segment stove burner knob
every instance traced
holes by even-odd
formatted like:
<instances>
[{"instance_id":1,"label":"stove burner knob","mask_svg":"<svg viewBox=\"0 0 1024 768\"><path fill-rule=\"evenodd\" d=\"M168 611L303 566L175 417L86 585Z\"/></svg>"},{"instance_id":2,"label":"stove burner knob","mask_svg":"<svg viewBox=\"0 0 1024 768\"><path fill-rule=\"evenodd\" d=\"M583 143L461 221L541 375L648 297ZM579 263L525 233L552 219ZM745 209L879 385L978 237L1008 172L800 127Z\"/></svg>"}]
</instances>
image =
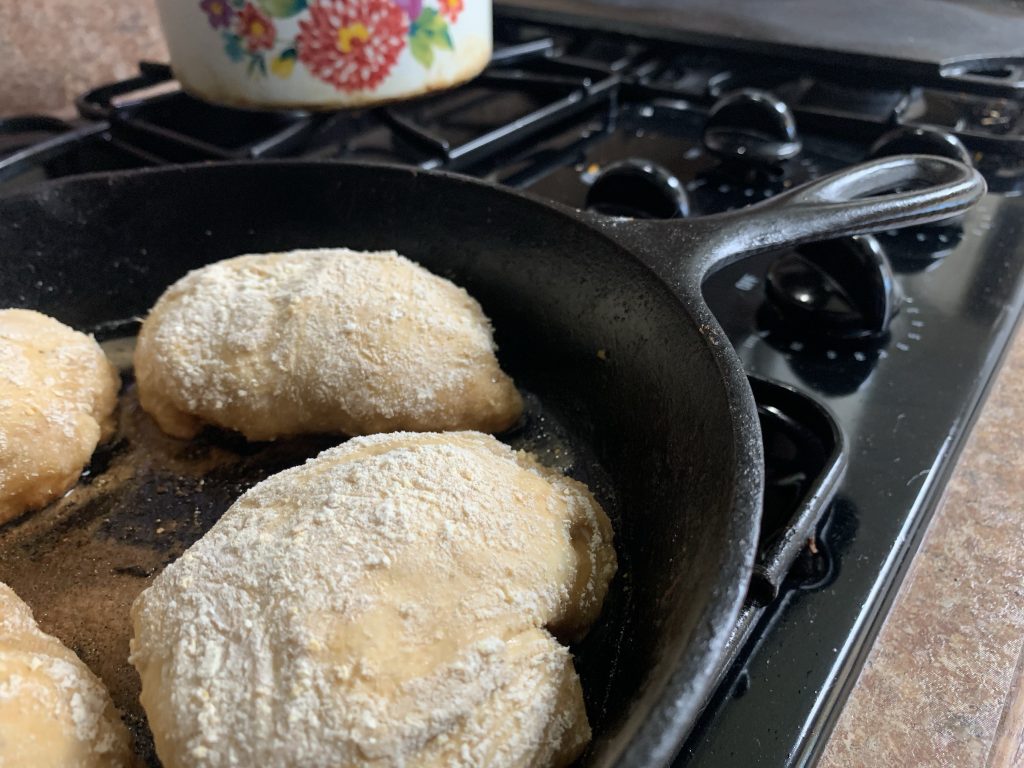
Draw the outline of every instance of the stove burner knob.
<instances>
[{"instance_id":1,"label":"stove burner knob","mask_svg":"<svg viewBox=\"0 0 1024 768\"><path fill-rule=\"evenodd\" d=\"M752 89L743 89L727 95L717 101L711 109L703 134L704 145L712 152L727 159L771 164L792 158L800 152L802 143L798 136L794 115L785 103L768 92Z\"/></svg>"},{"instance_id":2,"label":"stove burner knob","mask_svg":"<svg viewBox=\"0 0 1024 768\"><path fill-rule=\"evenodd\" d=\"M898 128L881 136L870 149L870 157L875 158L903 154L923 154L936 155L959 161L969 166L972 165L970 153L957 137L949 133L933 128Z\"/></svg>"},{"instance_id":3,"label":"stove burner knob","mask_svg":"<svg viewBox=\"0 0 1024 768\"><path fill-rule=\"evenodd\" d=\"M878 241L872 235L819 242L800 247L782 256L771 266L766 277L766 291L770 302L782 317L800 331L830 338L851 339L867 339L884 335L899 306L900 296L890 265Z\"/></svg>"},{"instance_id":4,"label":"stove burner knob","mask_svg":"<svg viewBox=\"0 0 1024 768\"><path fill-rule=\"evenodd\" d=\"M640 159L629 159L609 165L598 174L586 193L585 204L587 209L611 216L662 219L684 217L689 214L689 201L683 185L671 172L656 163Z\"/></svg>"},{"instance_id":5,"label":"stove burner knob","mask_svg":"<svg viewBox=\"0 0 1024 768\"><path fill-rule=\"evenodd\" d=\"M970 154L962 142L955 136L947 132L932 128L909 128L903 127L892 130L880 137L871 148L869 153L871 158L885 157L900 154L925 154L936 155L959 161L969 166L973 165ZM921 232L926 232L939 228L958 228L963 219L963 215L935 222L918 225L907 230L902 230L901 237L906 238ZM942 254L932 258L941 258Z\"/></svg>"}]
</instances>

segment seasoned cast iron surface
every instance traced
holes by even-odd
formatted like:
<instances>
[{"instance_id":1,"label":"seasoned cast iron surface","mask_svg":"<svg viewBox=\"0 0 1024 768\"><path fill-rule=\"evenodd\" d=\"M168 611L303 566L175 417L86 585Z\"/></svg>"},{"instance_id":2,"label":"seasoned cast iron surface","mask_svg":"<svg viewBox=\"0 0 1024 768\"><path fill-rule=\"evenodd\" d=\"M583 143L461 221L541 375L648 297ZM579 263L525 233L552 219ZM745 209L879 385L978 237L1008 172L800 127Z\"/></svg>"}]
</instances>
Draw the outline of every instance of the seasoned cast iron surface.
<instances>
[{"instance_id":1,"label":"seasoned cast iron surface","mask_svg":"<svg viewBox=\"0 0 1024 768\"><path fill-rule=\"evenodd\" d=\"M208 530L239 495L268 476L300 463L345 440L338 436L317 435L267 443L247 443L240 435L210 428L189 442L165 436L139 405L130 365L134 336L118 336L102 343L110 359L120 367L125 384L120 397L117 435L98 449L77 486L55 503L0 528L0 580L10 585L33 609L40 626L72 648L106 684L134 736L136 751L151 766L159 766L146 720L138 700L140 680L127 660L131 634L130 604L155 576ZM537 397L524 390L525 412L519 424L500 438L515 448L532 451L543 463L580 479L592 489L618 528L618 511L610 480L592 452L556 414L546 409ZM587 698L588 712L605 710L604 669L616 659L595 659L585 640L575 651ZM619 612L628 578L628 560L619 552L619 572L606 605L606 615Z\"/></svg>"},{"instance_id":2,"label":"seasoned cast iron surface","mask_svg":"<svg viewBox=\"0 0 1024 768\"><path fill-rule=\"evenodd\" d=\"M104 329L103 339L131 334L113 321L144 314L170 284L195 267L238 254L309 247L393 248L470 291L493 322L500 361L522 390L540 397L544 419L567 425L573 473L591 484L615 514L616 549L622 566L601 618L577 652L594 738L583 764L637 766L663 762L690 726L711 685L749 581L760 513L760 434L743 372L698 297L686 302L617 242L568 214L505 190L459 178L382 166L268 162L255 164L224 164L78 177L0 200L0 301L45 312L78 329ZM182 473L184 491L205 502L198 519L215 517L243 488L284 464L317 452L318 444L290 454L244 454L243 447L223 436L207 435L194 446L208 445L217 467ZM9 558L37 558L34 570L55 569L88 541L142 547L139 533L105 523L107 512L64 510L77 494L38 519L79 514L63 535L79 538L49 560L7 538L29 541L17 524L0 537L0 576L25 585ZM178 487L159 477L147 488L141 477L117 495L130 510L109 519L147 526L146 536L170 538L169 513L158 506ZM59 594L72 613L100 615L96 603L63 597L85 583L114 579L109 553L79 559L80 573L67 573ZM34 598L31 584L28 598L46 628L54 629L53 607ZM194 538L201 528L184 502L181 511ZM161 558L126 564L158 568L170 553L158 548ZM135 582L140 590L147 576L115 575ZM219 492L210 487L212 474L225 479ZM93 651L71 636L90 663ZM127 637L123 635L117 663L122 663ZM596 459L612 480L603 484ZM531 444L530 428L515 439ZM123 617L132 596L121 594ZM117 697L134 707L134 693Z\"/></svg>"}]
</instances>

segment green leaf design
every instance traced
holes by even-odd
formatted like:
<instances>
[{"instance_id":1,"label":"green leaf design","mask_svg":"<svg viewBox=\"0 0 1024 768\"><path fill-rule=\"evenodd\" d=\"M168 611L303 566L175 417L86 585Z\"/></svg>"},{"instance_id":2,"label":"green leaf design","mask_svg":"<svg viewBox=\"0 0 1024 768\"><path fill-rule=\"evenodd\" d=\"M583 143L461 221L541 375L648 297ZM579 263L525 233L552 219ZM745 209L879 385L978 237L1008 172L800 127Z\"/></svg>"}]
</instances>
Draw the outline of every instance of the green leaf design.
<instances>
[{"instance_id":1,"label":"green leaf design","mask_svg":"<svg viewBox=\"0 0 1024 768\"><path fill-rule=\"evenodd\" d=\"M241 38L236 34L228 32L223 32L222 36L225 52L230 59L236 62L240 61L244 58L245 54Z\"/></svg>"},{"instance_id":2,"label":"green leaf design","mask_svg":"<svg viewBox=\"0 0 1024 768\"><path fill-rule=\"evenodd\" d=\"M434 49L455 50L447 22L440 15L435 8L424 8L416 20L410 27L410 49L414 57L422 65L429 68L432 64L434 59Z\"/></svg>"},{"instance_id":3,"label":"green leaf design","mask_svg":"<svg viewBox=\"0 0 1024 768\"><path fill-rule=\"evenodd\" d=\"M258 4L271 16L279 18L284 18L296 15L307 8L307 0L257 0Z\"/></svg>"},{"instance_id":4,"label":"green leaf design","mask_svg":"<svg viewBox=\"0 0 1024 768\"><path fill-rule=\"evenodd\" d=\"M423 36L413 36L410 40L410 50L417 61L427 69L432 65L434 57L434 53L429 41Z\"/></svg>"},{"instance_id":5,"label":"green leaf design","mask_svg":"<svg viewBox=\"0 0 1024 768\"><path fill-rule=\"evenodd\" d=\"M249 53L249 62L247 68L247 75L251 77L257 70L261 76L267 76L267 66L263 55L259 53Z\"/></svg>"}]
</instances>

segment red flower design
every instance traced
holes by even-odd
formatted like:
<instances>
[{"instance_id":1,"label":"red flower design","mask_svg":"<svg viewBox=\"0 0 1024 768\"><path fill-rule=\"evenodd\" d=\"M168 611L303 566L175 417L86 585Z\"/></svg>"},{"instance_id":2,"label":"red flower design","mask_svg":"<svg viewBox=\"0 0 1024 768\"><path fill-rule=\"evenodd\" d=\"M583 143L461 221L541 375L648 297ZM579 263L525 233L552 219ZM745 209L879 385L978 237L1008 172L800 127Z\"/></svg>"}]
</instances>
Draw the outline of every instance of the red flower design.
<instances>
[{"instance_id":1,"label":"red flower design","mask_svg":"<svg viewBox=\"0 0 1024 768\"><path fill-rule=\"evenodd\" d=\"M321 0L309 6L310 17L299 22L299 32L296 39L299 59L312 74L340 90L349 91L375 88L390 72L406 42L409 22L400 7L389 0Z\"/></svg>"},{"instance_id":2,"label":"red flower design","mask_svg":"<svg viewBox=\"0 0 1024 768\"><path fill-rule=\"evenodd\" d=\"M464 0L438 0L440 13L449 18L452 22L456 21L459 15L464 9Z\"/></svg>"},{"instance_id":3,"label":"red flower design","mask_svg":"<svg viewBox=\"0 0 1024 768\"><path fill-rule=\"evenodd\" d=\"M252 3L247 3L243 9L236 16L236 33L244 39L246 47L251 53L260 50L268 50L273 47L276 37L276 30L272 20L258 9Z\"/></svg>"}]
</instances>

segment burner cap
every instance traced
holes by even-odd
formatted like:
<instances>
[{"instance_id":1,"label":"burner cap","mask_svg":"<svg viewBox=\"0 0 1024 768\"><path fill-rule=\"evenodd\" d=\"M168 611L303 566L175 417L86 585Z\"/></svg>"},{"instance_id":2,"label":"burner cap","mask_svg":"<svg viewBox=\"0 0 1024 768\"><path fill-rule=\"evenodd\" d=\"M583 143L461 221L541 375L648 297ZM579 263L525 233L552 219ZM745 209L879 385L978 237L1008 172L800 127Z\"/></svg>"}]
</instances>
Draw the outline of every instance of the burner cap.
<instances>
[{"instance_id":1,"label":"burner cap","mask_svg":"<svg viewBox=\"0 0 1024 768\"><path fill-rule=\"evenodd\" d=\"M878 240L870 235L817 242L800 247L780 257L769 269L766 281L767 296L776 310L796 327L804 329L809 333L835 339L866 339L884 335L899 306L899 294L890 265Z\"/></svg>"},{"instance_id":2,"label":"burner cap","mask_svg":"<svg viewBox=\"0 0 1024 768\"><path fill-rule=\"evenodd\" d=\"M760 163L775 163L795 157L803 146L798 136L794 115L786 103L766 91L744 89L725 96L715 103L710 112L703 136L705 146L711 151L725 158Z\"/></svg>"},{"instance_id":3,"label":"burner cap","mask_svg":"<svg viewBox=\"0 0 1024 768\"><path fill-rule=\"evenodd\" d=\"M633 218L653 218L662 219L684 217L689 214L689 203L685 189L679 180L665 168L651 161L640 159L628 159L609 165L600 172L588 190L585 201L586 208L606 215Z\"/></svg>"},{"instance_id":4,"label":"burner cap","mask_svg":"<svg viewBox=\"0 0 1024 768\"><path fill-rule=\"evenodd\" d=\"M903 154L923 154L936 155L959 161L969 166L973 164L970 154L959 138L947 132L933 128L912 128L902 127L889 132L880 137L871 148L869 157L874 158Z\"/></svg>"},{"instance_id":5,"label":"burner cap","mask_svg":"<svg viewBox=\"0 0 1024 768\"><path fill-rule=\"evenodd\" d=\"M870 149L869 156L875 158L903 154L924 154L941 156L972 166L971 155L960 139L950 133L934 128L919 128L899 127L881 136ZM952 218L925 224L921 224L904 231L903 237L916 236L930 229L941 228L958 227L963 219L963 215ZM936 248L939 255L931 258L940 258L946 254L946 249Z\"/></svg>"}]
</instances>

